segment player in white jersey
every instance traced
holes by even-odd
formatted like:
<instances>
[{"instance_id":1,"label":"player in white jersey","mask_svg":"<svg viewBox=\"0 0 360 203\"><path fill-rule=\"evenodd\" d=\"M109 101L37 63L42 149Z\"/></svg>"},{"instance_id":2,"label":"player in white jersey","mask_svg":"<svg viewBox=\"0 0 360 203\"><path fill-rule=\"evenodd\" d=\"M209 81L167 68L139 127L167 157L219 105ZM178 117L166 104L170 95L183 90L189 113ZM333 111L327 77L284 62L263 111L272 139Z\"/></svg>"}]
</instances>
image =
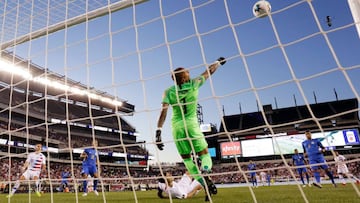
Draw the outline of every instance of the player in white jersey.
<instances>
[{"instance_id":1,"label":"player in white jersey","mask_svg":"<svg viewBox=\"0 0 360 203\"><path fill-rule=\"evenodd\" d=\"M24 180L31 180L35 181L36 187L36 195L40 197L41 195L40 191L39 190L40 182L39 177L41 172L45 172L46 168L46 157L41 153L42 149L42 144L36 144L35 147L35 152L29 153L25 162L24 166L22 167L22 171L24 171L19 180L17 180L9 195L7 195L8 198L12 197L21 184Z\"/></svg>"},{"instance_id":2,"label":"player in white jersey","mask_svg":"<svg viewBox=\"0 0 360 203\"><path fill-rule=\"evenodd\" d=\"M260 180L263 186L265 186L267 182L267 175L265 171L261 171L260 174Z\"/></svg>"},{"instance_id":3,"label":"player in white jersey","mask_svg":"<svg viewBox=\"0 0 360 203\"><path fill-rule=\"evenodd\" d=\"M158 196L161 198L168 198L170 195L172 198L185 199L190 198L197 194L202 188L202 185L196 180L191 178L191 177L188 172L184 174L180 180L174 181L174 180L169 173L166 174L167 178L167 183L166 185L165 179L159 179L158 188ZM165 195L163 193L164 191Z\"/></svg>"},{"instance_id":4,"label":"player in white jersey","mask_svg":"<svg viewBox=\"0 0 360 203\"><path fill-rule=\"evenodd\" d=\"M335 151L335 155L336 155L334 159L337 167L337 171L339 178L342 182L343 186L344 184L345 186L346 182L344 178L344 174L347 178L351 178L355 180L357 184L360 184L360 179L359 179L349 172L348 168L345 161L346 161L346 158L342 155L339 154L338 151Z\"/></svg>"}]
</instances>

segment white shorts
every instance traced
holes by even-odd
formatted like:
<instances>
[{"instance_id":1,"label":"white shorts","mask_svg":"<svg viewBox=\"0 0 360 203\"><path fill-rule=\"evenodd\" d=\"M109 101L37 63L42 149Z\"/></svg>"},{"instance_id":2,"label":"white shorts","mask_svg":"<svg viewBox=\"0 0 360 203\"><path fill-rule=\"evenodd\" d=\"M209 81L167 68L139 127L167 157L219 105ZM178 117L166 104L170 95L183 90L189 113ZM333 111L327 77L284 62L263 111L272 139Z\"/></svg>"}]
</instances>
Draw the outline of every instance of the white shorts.
<instances>
[{"instance_id":1,"label":"white shorts","mask_svg":"<svg viewBox=\"0 0 360 203\"><path fill-rule=\"evenodd\" d=\"M337 173L340 174L345 174L349 173L348 167L345 165L340 165L339 167L338 165Z\"/></svg>"},{"instance_id":2,"label":"white shorts","mask_svg":"<svg viewBox=\"0 0 360 203\"><path fill-rule=\"evenodd\" d=\"M176 183L178 184L174 184L173 189L174 193L177 193L173 196L175 196L180 199L184 199L187 198L187 194L194 190L196 188L200 185L201 185L198 181L194 180L192 180L192 178L185 174L184 174L181 179Z\"/></svg>"},{"instance_id":3,"label":"white shorts","mask_svg":"<svg viewBox=\"0 0 360 203\"><path fill-rule=\"evenodd\" d=\"M40 171L38 171L26 170L22 175L24 176L26 180L31 180L35 178L33 177L39 177L40 173Z\"/></svg>"}]
</instances>

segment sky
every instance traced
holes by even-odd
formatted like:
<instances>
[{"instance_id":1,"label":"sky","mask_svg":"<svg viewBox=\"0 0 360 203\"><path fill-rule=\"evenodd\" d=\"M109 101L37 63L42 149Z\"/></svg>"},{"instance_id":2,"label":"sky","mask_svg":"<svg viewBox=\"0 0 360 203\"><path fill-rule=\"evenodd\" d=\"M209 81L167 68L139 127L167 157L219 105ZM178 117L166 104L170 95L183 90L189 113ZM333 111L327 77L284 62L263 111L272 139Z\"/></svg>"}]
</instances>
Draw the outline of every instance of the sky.
<instances>
[{"instance_id":1,"label":"sky","mask_svg":"<svg viewBox=\"0 0 360 203\"><path fill-rule=\"evenodd\" d=\"M359 98L360 86L358 79L360 75L360 41L347 2L343 0L315 0L311 1L289 0L269 0L272 8L270 16L263 18L253 17L252 8L256 1L252 0L226 0L162 1L153 0L127 8L57 32L8 48L16 54L54 72L94 88L119 97L135 105L135 115L123 117L139 132L138 140L144 140L149 143L153 142L161 105L163 91L173 84L170 75L170 71L178 67L190 68L190 74L194 77L200 74L220 56L227 57L227 63L218 69L200 89L199 102L203 110L204 123L211 123L219 127L223 114L228 115L258 111L258 106L270 104L275 108L282 108L294 106L295 102L299 105L315 103L315 94L317 103L335 100L334 88L340 99ZM163 127L163 140L166 146L163 151L157 150L154 144L147 144L146 148L155 156L155 161L166 162L181 162L180 158L173 143L170 124L171 110ZM327 26L326 16L331 16L332 27Z\"/></svg>"}]
</instances>

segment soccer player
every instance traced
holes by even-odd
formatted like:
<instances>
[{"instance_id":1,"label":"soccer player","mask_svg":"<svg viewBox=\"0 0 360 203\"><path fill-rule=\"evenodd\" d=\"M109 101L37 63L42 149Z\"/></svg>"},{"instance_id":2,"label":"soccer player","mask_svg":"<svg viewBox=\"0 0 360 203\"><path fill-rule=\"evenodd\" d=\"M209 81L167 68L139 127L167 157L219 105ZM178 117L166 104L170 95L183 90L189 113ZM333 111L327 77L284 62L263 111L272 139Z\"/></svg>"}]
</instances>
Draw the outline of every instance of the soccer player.
<instances>
[{"instance_id":1,"label":"soccer player","mask_svg":"<svg viewBox=\"0 0 360 203\"><path fill-rule=\"evenodd\" d=\"M257 185L256 172L253 170L256 170L256 164L251 160L250 160L248 165L248 169L250 172L250 180L252 184L253 187L258 187Z\"/></svg>"},{"instance_id":2,"label":"soccer player","mask_svg":"<svg viewBox=\"0 0 360 203\"><path fill-rule=\"evenodd\" d=\"M311 185L309 181L309 175L305 166L306 165L306 161L303 155L298 152L298 149L294 149L294 155L292 157L292 161L294 166L297 166L297 171L299 175L303 185L303 187L306 187L306 185L304 181L303 174L305 174L307 182L307 183L310 187Z\"/></svg>"},{"instance_id":3,"label":"soccer player","mask_svg":"<svg viewBox=\"0 0 360 203\"><path fill-rule=\"evenodd\" d=\"M265 171L261 171L260 174L260 179L263 187L264 185L265 187L265 185L267 182L267 175Z\"/></svg>"},{"instance_id":4,"label":"soccer player","mask_svg":"<svg viewBox=\"0 0 360 203\"><path fill-rule=\"evenodd\" d=\"M71 173L70 173L68 168L66 168L61 174L62 181L61 182L61 188L63 192L69 191L68 190L68 178L71 177Z\"/></svg>"},{"instance_id":5,"label":"soccer player","mask_svg":"<svg viewBox=\"0 0 360 203\"><path fill-rule=\"evenodd\" d=\"M325 152L325 148L318 139L312 139L312 135L310 131L305 131L305 135L307 139L306 140L302 142L302 145L304 150L304 154L305 158L307 156L309 160L309 163L311 166L315 180L315 182L313 182L313 185L319 188L323 188L320 182L320 173L319 169L322 168L331 180L331 181L335 188L336 186L333 175L329 170L325 160L323 153ZM312 165L315 164L317 165Z\"/></svg>"},{"instance_id":6,"label":"soccer player","mask_svg":"<svg viewBox=\"0 0 360 203\"><path fill-rule=\"evenodd\" d=\"M203 186L196 179L192 179L189 173L187 171L182 177L180 180L174 181L174 180L170 173L166 173L166 182L164 178L159 179L158 188L158 197L163 198L169 198L169 197L181 199L186 199L190 198L194 196L201 190ZM165 195L163 193L164 191Z\"/></svg>"},{"instance_id":7,"label":"soccer player","mask_svg":"<svg viewBox=\"0 0 360 203\"><path fill-rule=\"evenodd\" d=\"M35 182L36 188L36 192L35 190L36 195L40 197L41 196L40 189L40 181L39 177L41 172L45 173L46 169L46 159L45 155L41 153L42 149L42 143L41 145L40 143L35 145L35 152L33 152L29 153L25 162L21 170L24 171L19 180L17 180L9 195L7 195L7 198L11 198L15 193L21 184L22 181L27 180L34 180Z\"/></svg>"},{"instance_id":8,"label":"soccer player","mask_svg":"<svg viewBox=\"0 0 360 203\"><path fill-rule=\"evenodd\" d=\"M224 65L226 62L225 58L220 57L216 62L212 64L199 76L193 79L190 78L189 71L181 67L176 69L172 75L175 84L164 91L162 102L162 109L157 123L156 138L157 146L159 150L163 150L164 145L161 138L161 131L166 118L169 107L170 105L173 109L172 120L172 132L177 150L182 158L187 170L198 181L205 187L205 184L195 163L192 158L192 146L194 149L194 153L196 153L201 161L201 171L206 174L211 172L212 166L212 161L208 149L208 145L204 136L200 129L197 116L197 104L199 88L203 85L206 79L217 70L220 65ZM217 194L217 189L208 176L205 176L204 178L211 194Z\"/></svg>"},{"instance_id":9,"label":"soccer player","mask_svg":"<svg viewBox=\"0 0 360 203\"><path fill-rule=\"evenodd\" d=\"M348 168L345 162L346 160L346 158L342 155L340 155L338 151L335 151L335 155L336 155L334 159L337 167L337 171L339 178L342 182L342 185L346 185L345 179L344 178L344 174L347 178L351 178L355 180L357 184L360 184L360 179L359 179L349 172Z\"/></svg>"},{"instance_id":10,"label":"soccer player","mask_svg":"<svg viewBox=\"0 0 360 203\"><path fill-rule=\"evenodd\" d=\"M96 148L98 144L97 140L93 140L93 146L92 148L88 148L84 150L80 157L83 158L82 167L83 167L81 172L83 179L85 179L83 182L83 190L84 192L82 196L87 196L88 191L87 188L87 179L89 174L92 177L94 177L93 186L93 190L96 196L98 196L97 188L98 178L99 176L97 168L98 161L97 156L97 152Z\"/></svg>"},{"instance_id":11,"label":"soccer player","mask_svg":"<svg viewBox=\"0 0 360 203\"><path fill-rule=\"evenodd\" d=\"M266 179L267 177L267 182L269 187L271 184L271 179L272 181L271 176L271 171L268 171L267 175Z\"/></svg>"}]
</instances>

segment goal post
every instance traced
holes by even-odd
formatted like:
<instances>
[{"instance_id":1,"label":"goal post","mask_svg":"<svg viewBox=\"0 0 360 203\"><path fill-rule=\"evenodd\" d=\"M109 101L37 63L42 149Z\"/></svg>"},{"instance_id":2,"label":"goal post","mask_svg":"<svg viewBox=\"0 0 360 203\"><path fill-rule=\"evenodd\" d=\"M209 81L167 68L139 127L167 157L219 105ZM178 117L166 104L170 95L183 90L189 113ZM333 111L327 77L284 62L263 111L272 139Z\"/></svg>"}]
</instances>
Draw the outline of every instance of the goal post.
<instances>
[{"instance_id":1,"label":"goal post","mask_svg":"<svg viewBox=\"0 0 360 203\"><path fill-rule=\"evenodd\" d=\"M64 21L53 24L46 27L41 28L38 30L19 36L12 40L1 43L0 50L4 50L9 47L10 47L41 37L72 26L94 19L131 6L147 1L149 0L123 0L116 2L96 9L71 18Z\"/></svg>"},{"instance_id":2,"label":"goal post","mask_svg":"<svg viewBox=\"0 0 360 203\"><path fill-rule=\"evenodd\" d=\"M348 4L352 14L352 16L354 20L355 26L357 30L357 32L359 36L360 39L360 0L348 0Z\"/></svg>"},{"instance_id":3,"label":"goal post","mask_svg":"<svg viewBox=\"0 0 360 203\"><path fill-rule=\"evenodd\" d=\"M266 17L254 16L252 9L257 1L251 0L232 1L222 0L197 1L193 0L30 0L8 0L0 2L0 163L4 172L0 180L14 185L22 174L21 167L36 141L43 143L47 170L42 179L49 191L41 198L53 203L63 201L62 182L67 180L71 195L76 201L103 202L173 202L174 196L168 200L158 200L160 181L169 174L179 180L193 164L200 176L210 176L220 192L210 197L209 202L284 202L288 201L305 202L322 201L325 195L335 202L343 200L349 202L360 197L359 187L355 181L347 177L345 190L334 189L324 172L320 173L325 190L310 187L313 181L301 182L297 168L291 162L295 149L302 153L306 130L313 130L313 139L321 139L327 150L324 157L339 184L339 180L333 155L335 149L343 153L354 176L360 176L360 169L354 169L360 162L359 90L360 58L352 53L360 53L360 0L329 1L324 8L324 0L271 1L271 10ZM157 122L164 109L162 104L168 88L187 90L188 86L177 88L172 76L177 67L186 67L190 76L185 82L196 82L197 121L191 126L199 127L207 142L186 155L178 151L179 143L174 138L172 128L176 119L167 117L161 132L164 149L160 150L156 141ZM95 193L86 193L87 178L82 174L84 151L89 148L97 149L99 179L92 180ZM183 115L189 102L182 99L172 106L183 105L177 113L170 107L167 113L193 121L188 115ZM336 10L347 18L339 18L330 26L320 17L329 14L328 9ZM269 175L261 183L270 186L257 189L257 176L261 173ZM190 202L202 202L206 193L204 187ZM206 163L212 161L206 174L200 173L201 162ZM217 66L218 62L219 57L225 57L224 66ZM16 195L7 202L16 202L22 196ZM188 141L199 138L189 136L181 139ZM344 190L349 197L336 195ZM21 195L28 200L34 194ZM195 129L191 133L203 136ZM253 161L257 168L248 167ZM192 155L194 163L187 162ZM197 142L186 142L186 146ZM71 173L63 177L62 172Z\"/></svg>"}]
</instances>

